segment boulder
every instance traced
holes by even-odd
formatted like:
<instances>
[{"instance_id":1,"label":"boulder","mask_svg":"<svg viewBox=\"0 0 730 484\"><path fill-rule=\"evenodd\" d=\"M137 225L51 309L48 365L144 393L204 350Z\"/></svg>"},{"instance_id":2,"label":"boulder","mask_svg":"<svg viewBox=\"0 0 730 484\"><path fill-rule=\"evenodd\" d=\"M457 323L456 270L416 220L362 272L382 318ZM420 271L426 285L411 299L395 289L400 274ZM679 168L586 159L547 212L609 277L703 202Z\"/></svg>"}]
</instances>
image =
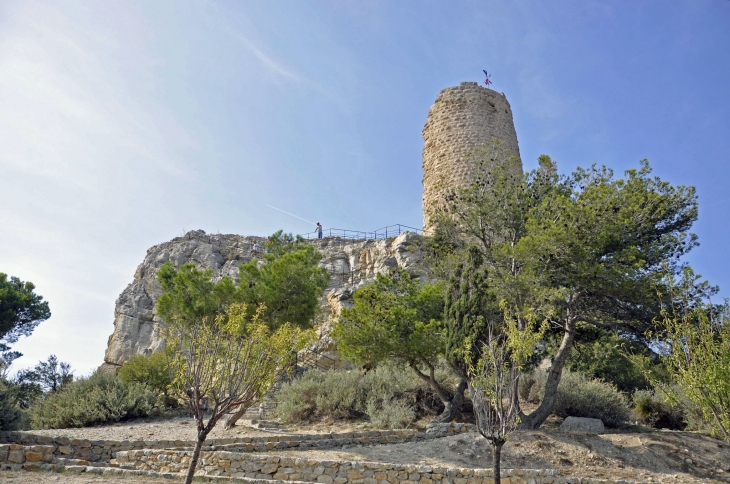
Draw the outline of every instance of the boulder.
<instances>
[{"instance_id":1,"label":"boulder","mask_svg":"<svg viewBox=\"0 0 730 484\"><path fill-rule=\"evenodd\" d=\"M563 422L560 427L560 430L564 432L577 432L594 433L599 434L604 432L604 424L600 419L576 417L568 416Z\"/></svg>"}]
</instances>

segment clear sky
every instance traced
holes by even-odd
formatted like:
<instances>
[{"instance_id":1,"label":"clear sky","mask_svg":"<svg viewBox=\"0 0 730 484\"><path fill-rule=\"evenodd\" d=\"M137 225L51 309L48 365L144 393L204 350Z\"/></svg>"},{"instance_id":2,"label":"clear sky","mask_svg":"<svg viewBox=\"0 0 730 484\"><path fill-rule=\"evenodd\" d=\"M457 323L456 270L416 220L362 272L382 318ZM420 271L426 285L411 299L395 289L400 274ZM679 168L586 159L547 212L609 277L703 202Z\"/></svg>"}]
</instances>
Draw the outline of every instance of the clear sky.
<instances>
[{"instance_id":1,"label":"clear sky","mask_svg":"<svg viewBox=\"0 0 730 484\"><path fill-rule=\"evenodd\" d=\"M673 183L697 186L701 216L695 228L702 244L688 259L695 269L730 296L730 212L730 0L544 0L239 1L4 1L0 3L0 271L32 281L50 304L53 316L14 347L25 354L13 369L30 366L54 353L84 375L100 364L113 325L115 301L150 247L196 228L215 233L268 234L280 228L296 234L311 231L313 226L267 207L273 205L328 227L369 230L396 223L421 226L421 130L439 91L462 81L483 81L482 69L492 71L493 89L505 93L512 107L525 169L533 169L540 154L553 156L563 174L593 163L606 164L620 173L648 157L657 175Z\"/></svg>"}]
</instances>

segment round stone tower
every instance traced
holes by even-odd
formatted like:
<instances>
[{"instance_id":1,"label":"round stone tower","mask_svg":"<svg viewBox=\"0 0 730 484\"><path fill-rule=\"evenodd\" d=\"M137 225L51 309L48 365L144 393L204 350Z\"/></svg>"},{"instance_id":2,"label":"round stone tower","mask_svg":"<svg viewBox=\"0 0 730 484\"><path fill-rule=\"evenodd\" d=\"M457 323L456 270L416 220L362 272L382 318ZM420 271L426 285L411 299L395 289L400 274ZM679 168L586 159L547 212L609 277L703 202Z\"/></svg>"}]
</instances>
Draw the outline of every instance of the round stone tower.
<instances>
[{"instance_id":1,"label":"round stone tower","mask_svg":"<svg viewBox=\"0 0 730 484\"><path fill-rule=\"evenodd\" d=\"M428 118L422 133L424 140L423 159L423 194L422 205L424 221L423 229L425 234L429 234L432 228L431 213L440 200L445 191L463 186L469 182L475 170L474 164L470 163L469 154L481 145L489 143L495 138L501 141L502 148L519 158L519 149L510 106L505 96L493 90L480 86L475 82L462 82L460 86L447 88L441 91L429 111Z\"/></svg>"}]
</instances>

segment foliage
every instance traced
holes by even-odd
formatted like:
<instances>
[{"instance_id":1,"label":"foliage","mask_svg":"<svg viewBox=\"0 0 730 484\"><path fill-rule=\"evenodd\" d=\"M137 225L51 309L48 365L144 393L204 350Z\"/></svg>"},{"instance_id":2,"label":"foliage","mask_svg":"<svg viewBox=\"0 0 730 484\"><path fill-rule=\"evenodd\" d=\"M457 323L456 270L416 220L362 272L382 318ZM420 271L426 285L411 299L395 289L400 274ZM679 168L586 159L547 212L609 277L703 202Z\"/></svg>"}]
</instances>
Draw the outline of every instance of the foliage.
<instances>
[{"instance_id":1,"label":"foliage","mask_svg":"<svg viewBox=\"0 0 730 484\"><path fill-rule=\"evenodd\" d=\"M466 384L460 382L453 399L435 377L435 368L444 346L440 319L443 307L443 299L440 286L427 283L421 284L402 269L396 269L389 274L378 274L375 281L359 289L354 295L354 302L352 308L344 308L331 333L343 357L365 368L374 368L385 363L407 366L420 378L429 384L444 404L445 410L438 420L447 421L453 419L462 399Z\"/></svg>"},{"instance_id":2,"label":"foliage","mask_svg":"<svg viewBox=\"0 0 730 484\"><path fill-rule=\"evenodd\" d=\"M265 245L271 251L264 255L264 264L260 266L256 259L239 267L239 302L245 303L249 309L249 316L253 316L257 308L263 305L264 309L259 315L259 319L269 324L272 330L288 322L302 328L310 328L319 308L319 296L329 283L329 272L317 265L323 256L311 244L283 239L278 231Z\"/></svg>"},{"instance_id":3,"label":"foliage","mask_svg":"<svg viewBox=\"0 0 730 484\"><path fill-rule=\"evenodd\" d=\"M486 323L486 336L477 343L479 350L479 359L473 367L473 350L468 347L474 345L469 335L465 339L465 362L468 366L470 391L478 430L482 436L488 440L493 448L493 474L495 484L500 484L501 451L509 436L519 425L519 407L515 396L518 390L519 374L533 354L537 342L542 339L547 329L546 321L538 329L536 317L527 317L527 324L521 329L508 304L503 301L504 319L502 325L492 319Z\"/></svg>"},{"instance_id":4,"label":"foliage","mask_svg":"<svg viewBox=\"0 0 730 484\"><path fill-rule=\"evenodd\" d=\"M306 329L312 326L319 307L319 298L330 281L327 270L317 265L323 256L310 244L279 231L271 236L264 245L266 250L262 261L255 259L239 267L239 281L237 285L227 276L218 283L212 283L212 270L200 271L192 264L185 264L177 271L171 263L164 264L157 274L163 288L163 295L157 300L157 311L162 317L173 312L194 319L209 315L213 311L225 311L232 303L244 303L248 309L247 315L251 319L258 311L258 319L268 324L272 330L287 323ZM178 272L182 274L176 284L172 282Z\"/></svg>"},{"instance_id":5,"label":"foliage","mask_svg":"<svg viewBox=\"0 0 730 484\"><path fill-rule=\"evenodd\" d=\"M335 370L324 372L317 370L308 371L298 378L282 385L277 397L278 404L276 410L277 417L288 423L311 421L343 419L355 420L367 417L371 425L377 428L399 428L406 427L417 418L433 415L439 411L439 399L430 387L412 372L400 366L383 365L369 372ZM436 377L442 381L450 379L446 369L439 365L436 369Z\"/></svg>"},{"instance_id":6,"label":"foliage","mask_svg":"<svg viewBox=\"0 0 730 484\"><path fill-rule=\"evenodd\" d=\"M24 282L16 277L11 277L9 281L7 274L0 273L0 352L4 361L8 364L14 359L22 355L17 352L12 352L9 345L16 342L20 336L29 336L37 325L51 317L50 309L47 302L43 301L43 297L34 293L35 286L30 282Z\"/></svg>"},{"instance_id":7,"label":"foliage","mask_svg":"<svg viewBox=\"0 0 730 484\"><path fill-rule=\"evenodd\" d=\"M170 374L167 368L167 358L164 351L160 351L147 355L134 355L120 367L117 374L124 383L141 383L165 395L168 395L168 388L171 383Z\"/></svg>"},{"instance_id":8,"label":"foliage","mask_svg":"<svg viewBox=\"0 0 730 484\"><path fill-rule=\"evenodd\" d=\"M16 430L20 429L24 419L23 413L15 404L16 397L13 393L13 388L4 379L0 378L0 431Z\"/></svg>"},{"instance_id":9,"label":"foliage","mask_svg":"<svg viewBox=\"0 0 730 484\"><path fill-rule=\"evenodd\" d=\"M487 325L502 318L503 314L499 309L493 294L488 290L486 269L483 264L483 257L475 247L471 247L466 254L466 261L459 264L450 279L446 292L444 314L445 352L447 361L458 373L466 378L468 372L479 365L481 345L486 342L488 330Z\"/></svg>"},{"instance_id":10,"label":"foliage","mask_svg":"<svg viewBox=\"0 0 730 484\"><path fill-rule=\"evenodd\" d=\"M537 428L552 411L562 371L578 334L578 322L643 339L660 309L654 290L660 282L665 261L670 261L669 271L676 273L682 268L679 259L696 245L696 236L688 232L697 215L697 201L694 187L675 187L651 175L651 169L645 160L640 168L627 171L624 179L616 179L610 169L603 167L579 168L570 176L559 176L554 162L548 156L541 156L539 169L521 176L512 159L501 160L494 150L483 152L473 184L446 195L437 226L438 247L452 254L447 260L468 260L471 246L476 247L485 261L485 286L496 301L507 301L522 328L525 315L533 313L551 321L553 328L562 334L540 405L531 415L521 415L523 427ZM444 270L448 272L459 265L450 264Z\"/></svg>"},{"instance_id":11,"label":"foliage","mask_svg":"<svg viewBox=\"0 0 730 484\"><path fill-rule=\"evenodd\" d=\"M378 274L375 281L359 289L354 295L352 308L343 308L339 320L335 323L332 334L341 355L356 364L373 368L385 362L396 361L411 366L427 366L433 364L442 350L440 335L440 318L443 302L438 286L426 283L421 287L419 282L402 269L397 269L389 275Z\"/></svg>"},{"instance_id":12,"label":"foliage","mask_svg":"<svg viewBox=\"0 0 730 484\"><path fill-rule=\"evenodd\" d=\"M591 379L582 374L564 370L562 378L558 387L553 414L563 418L570 416L601 419L607 427L618 427L629 421L631 415L627 397L617 390L615 386L597 379ZM546 371L537 369L533 373L534 382L526 393L528 393L528 401L535 403L539 402L547 380Z\"/></svg>"},{"instance_id":13,"label":"foliage","mask_svg":"<svg viewBox=\"0 0 730 484\"><path fill-rule=\"evenodd\" d=\"M409 424L415 420L415 413L412 407L402 400L394 400L385 400L379 403L375 400L368 400L365 411L368 415L373 426L377 428L391 429L406 428Z\"/></svg>"},{"instance_id":14,"label":"foliage","mask_svg":"<svg viewBox=\"0 0 730 484\"><path fill-rule=\"evenodd\" d=\"M293 352L302 348L313 336L313 332L294 327L285 322L274 331L260 317L266 308L261 307L250 317L245 304L231 301L227 296L235 292L235 286L226 278L216 284L210 281L210 271L200 271L193 267L183 266L179 272L169 267L160 277L163 284L163 292L158 301L164 302L158 312L163 318L165 325L163 330L169 354L168 366L171 377L171 393L187 403L196 421L197 440L186 478L186 484L191 483L202 446L209 433L223 416L248 408L266 392L274 382L278 371L289 363ZM211 413L206 422L204 405L211 407Z\"/></svg>"},{"instance_id":15,"label":"foliage","mask_svg":"<svg viewBox=\"0 0 730 484\"><path fill-rule=\"evenodd\" d=\"M581 373L589 377L603 380L614 385L621 391L628 394L632 394L638 390L647 390L652 386L641 370L629 360L628 354L640 355L657 365L656 355L644 345L633 338L623 337L613 332L599 330L592 326L578 325L575 349L568 358L566 367L572 371Z\"/></svg>"},{"instance_id":16,"label":"foliage","mask_svg":"<svg viewBox=\"0 0 730 484\"><path fill-rule=\"evenodd\" d=\"M69 364L64 362L59 362L55 355L50 355L46 362L40 362L33 368L20 370L12 382L12 391L15 397L15 404L21 408L26 409L30 408L36 400L42 396L45 392L54 392L60 389L62 386L72 382L74 377Z\"/></svg>"},{"instance_id":17,"label":"foliage","mask_svg":"<svg viewBox=\"0 0 730 484\"><path fill-rule=\"evenodd\" d=\"M685 421L684 412L681 406L669 403L663 395L653 390L637 390L632 397L635 414L643 424L660 429L664 428L674 430L684 430L687 425Z\"/></svg>"},{"instance_id":18,"label":"foliage","mask_svg":"<svg viewBox=\"0 0 730 484\"><path fill-rule=\"evenodd\" d=\"M31 427L37 429L84 427L149 416L156 411L157 394L143 385L135 383L125 384L116 376L97 370L94 374L66 384L56 391L47 394L30 409Z\"/></svg>"},{"instance_id":19,"label":"foliage","mask_svg":"<svg viewBox=\"0 0 730 484\"><path fill-rule=\"evenodd\" d=\"M714 422L721 435L730 443L730 304L718 307L696 301L695 293L698 279L688 267L684 272L680 287L680 300L678 304L663 308L661 317L657 321L658 330L647 335L656 338L661 348L662 359L675 386L664 385L650 368L646 368L648 374L672 403L681 403L681 394L701 409L706 420ZM668 275L667 286L671 296L677 291L674 278Z\"/></svg>"}]
</instances>

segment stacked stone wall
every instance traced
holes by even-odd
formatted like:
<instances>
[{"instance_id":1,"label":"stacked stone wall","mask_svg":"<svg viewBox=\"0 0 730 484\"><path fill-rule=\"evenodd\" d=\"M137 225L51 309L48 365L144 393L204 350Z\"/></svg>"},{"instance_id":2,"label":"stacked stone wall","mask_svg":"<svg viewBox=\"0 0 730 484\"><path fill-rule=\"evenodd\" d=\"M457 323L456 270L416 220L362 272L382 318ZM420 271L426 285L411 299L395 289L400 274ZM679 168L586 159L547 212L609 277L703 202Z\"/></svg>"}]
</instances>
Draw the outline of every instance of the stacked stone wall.
<instances>
[{"instance_id":1,"label":"stacked stone wall","mask_svg":"<svg viewBox=\"0 0 730 484\"><path fill-rule=\"evenodd\" d=\"M445 191L465 185L472 179L475 167L468 157L474 150L496 138L502 143L502 147L518 158L520 157L519 148L510 105L504 94L480 86L474 82L463 82L460 86L447 88L441 91L435 103L430 109L426 123L422 133L424 139L423 160L423 196L422 203L424 222L424 234L430 234L432 227L432 213Z\"/></svg>"},{"instance_id":2,"label":"stacked stone wall","mask_svg":"<svg viewBox=\"0 0 730 484\"><path fill-rule=\"evenodd\" d=\"M362 445L379 445L422 441L460 433L472 432L476 429L470 424L434 424L424 433L411 429L332 433L328 434L295 434L252 437L239 437L208 439L204 447L206 451L223 450L238 452L265 452L297 449L301 450ZM0 443L29 446L47 446L57 458L76 459L91 462L109 462L118 451L149 449L192 449L196 442L192 440L148 440L128 441L73 439L67 437L39 435L23 432L0 432Z\"/></svg>"}]
</instances>

